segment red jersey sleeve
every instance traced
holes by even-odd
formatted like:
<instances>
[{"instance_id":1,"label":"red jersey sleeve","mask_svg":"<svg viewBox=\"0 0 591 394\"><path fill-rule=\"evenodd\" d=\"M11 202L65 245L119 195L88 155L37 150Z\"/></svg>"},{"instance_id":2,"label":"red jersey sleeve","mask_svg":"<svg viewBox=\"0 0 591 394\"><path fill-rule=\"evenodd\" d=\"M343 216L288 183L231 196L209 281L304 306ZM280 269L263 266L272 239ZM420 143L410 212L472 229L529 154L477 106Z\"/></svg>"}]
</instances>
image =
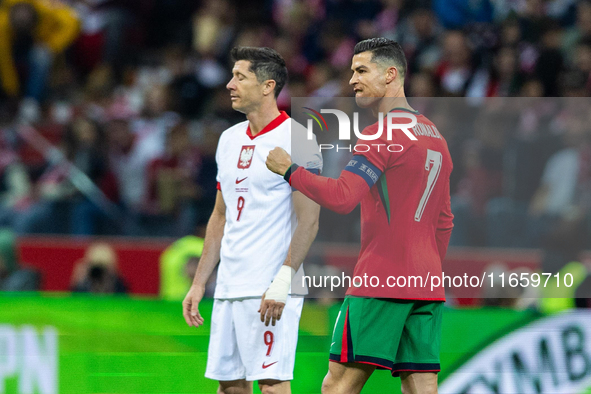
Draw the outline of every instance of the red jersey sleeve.
<instances>
[{"instance_id":1,"label":"red jersey sleeve","mask_svg":"<svg viewBox=\"0 0 591 394\"><path fill-rule=\"evenodd\" d=\"M334 179L317 175L303 168L299 167L291 173L289 181L293 188L301 192L307 197L324 207L341 214L346 214L352 211L369 191L368 183L361 176L348 171L342 171L338 179Z\"/></svg>"},{"instance_id":2,"label":"red jersey sleeve","mask_svg":"<svg viewBox=\"0 0 591 394\"><path fill-rule=\"evenodd\" d=\"M368 159L379 171L384 172L388 165L388 155L383 153L387 151L387 140L382 133L382 136L375 140L365 140L359 139L356 144L355 149L356 155L361 155ZM374 124L365 128L362 133L365 135L374 135L378 129L378 125Z\"/></svg>"}]
</instances>

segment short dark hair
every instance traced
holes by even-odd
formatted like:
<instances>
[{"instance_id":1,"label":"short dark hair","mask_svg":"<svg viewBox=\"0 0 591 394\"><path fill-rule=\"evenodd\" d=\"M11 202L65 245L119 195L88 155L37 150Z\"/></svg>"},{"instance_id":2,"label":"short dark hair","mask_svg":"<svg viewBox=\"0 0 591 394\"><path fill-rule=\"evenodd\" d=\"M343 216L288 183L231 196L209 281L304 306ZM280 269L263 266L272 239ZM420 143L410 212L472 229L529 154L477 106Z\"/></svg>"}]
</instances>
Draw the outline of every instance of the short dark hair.
<instances>
[{"instance_id":1,"label":"short dark hair","mask_svg":"<svg viewBox=\"0 0 591 394\"><path fill-rule=\"evenodd\" d=\"M363 52L370 51L372 54L371 62L383 62L397 66L399 72L402 78L405 77L407 70L407 61L403 50L399 43L393 40L385 38L371 38L358 42L354 49L354 54L356 55Z\"/></svg>"},{"instance_id":2,"label":"short dark hair","mask_svg":"<svg viewBox=\"0 0 591 394\"><path fill-rule=\"evenodd\" d=\"M231 51L232 60L235 62L242 60L250 61L250 66L249 70L255 74L259 82L272 79L276 82L274 93L276 99L287 81L288 72L285 61L278 52L273 49L266 47L234 47Z\"/></svg>"}]
</instances>

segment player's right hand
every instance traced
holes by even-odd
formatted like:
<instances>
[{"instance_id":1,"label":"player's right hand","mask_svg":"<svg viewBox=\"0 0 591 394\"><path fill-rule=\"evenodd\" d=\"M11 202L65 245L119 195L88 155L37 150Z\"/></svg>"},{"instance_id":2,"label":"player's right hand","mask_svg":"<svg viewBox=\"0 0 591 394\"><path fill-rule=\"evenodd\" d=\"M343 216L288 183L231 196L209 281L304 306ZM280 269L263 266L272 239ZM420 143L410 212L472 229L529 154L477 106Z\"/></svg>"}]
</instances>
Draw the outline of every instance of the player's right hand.
<instances>
[{"instance_id":1,"label":"player's right hand","mask_svg":"<svg viewBox=\"0 0 591 394\"><path fill-rule=\"evenodd\" d=\"M191 327L198 327L204 324L204 319L200 314L198 308L199 303L203 296L205 291L204 287L192 285L185 298L182 304L183 306L183 315L187 324Z\"/></svg>"},{"instance_id":2,"label":"player's right hand","mask_svg":"<svg viewBox=\"0 0 591 394\"><path fill-rule=\"evenodd\" d=\"M283 176L291 166L292 164L291 156L283 149L279 147L275 147L274 149L270 151L266 160L266 165L269 170L279 175Z\"/></svg>"}]
</instances>

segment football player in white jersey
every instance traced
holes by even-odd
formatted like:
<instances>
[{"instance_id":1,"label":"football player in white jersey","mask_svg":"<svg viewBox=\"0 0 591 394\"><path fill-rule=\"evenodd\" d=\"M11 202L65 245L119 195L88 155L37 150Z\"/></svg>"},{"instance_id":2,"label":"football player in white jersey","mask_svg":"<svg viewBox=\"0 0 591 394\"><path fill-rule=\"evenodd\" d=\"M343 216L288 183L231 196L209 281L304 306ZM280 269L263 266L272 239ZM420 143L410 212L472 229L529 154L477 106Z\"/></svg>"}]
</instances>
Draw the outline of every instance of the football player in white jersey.
<instances>
[{"instance_id":1,"label":"football player in white jersey","mask_svg":"<svg viewBox=\"0 0 591 394\"><path fill-rule=\"evenodd\" d=\"M267 170L265 160L271 149L278 145L292 153L299 164L318 174L321 170L322 159L315 139L308 140L305 128L278 109L276 99L287 79L286 63L277 52L269 48L238 47L231 50L234 63L232 80L227 84L234 110L245 113L247 120L229 128L221 135L216 155L218 189L215 207L208 223L204 248L192 286L183 302L183 315L188 325L198 327L205 322L198 309L208 279L219 261L211 328L206 377L219 381L218 394L251 394L254 381L258 381L262 393L291 393L298 329L303 300L306 289L302 287L302 262L317 233L319 206L289 186L282 177ZM275 310L281 311L277 320L271 318ZM290 295L285 299L286 290L291 285Z\"/></svg>"}]
</instances>

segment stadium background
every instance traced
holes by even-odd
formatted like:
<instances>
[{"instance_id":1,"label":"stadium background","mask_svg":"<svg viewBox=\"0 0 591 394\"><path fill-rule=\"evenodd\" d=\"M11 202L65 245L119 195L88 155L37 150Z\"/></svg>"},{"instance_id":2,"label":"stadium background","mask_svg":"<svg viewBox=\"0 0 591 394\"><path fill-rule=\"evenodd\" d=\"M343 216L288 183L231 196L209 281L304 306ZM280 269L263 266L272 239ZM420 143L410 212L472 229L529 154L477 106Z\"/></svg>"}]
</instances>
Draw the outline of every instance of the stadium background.
<instances>
[{"instance_id":1,"label":"stadium background","mask_svg":"<svg viewBox=\"0 0 591 394\"><path fill-rule=\"evenodd\" d=\"M278 50L287 61L291 79L278 100L281 108L289 111L291 97L351 97L349 65L354 44L361 39L381 35L399 40L410 62L406 90L410 97L471 97L527 97L537 110L525 113L516 127L502 133L468 127L446 136L454 161L452 192L456 224L446 265L503 271L573 272L583 282L556 301L510 292L449 300L445 315L441 377L444 382L469 374L478 377L478 370L462 371L486 345L497 351L480 370L486 374L505 364L498 392L583 393L591 387L591 316L585 311L589 304L589 269L591 165L589 116L586 98L591 91L591 2L569 0L295 1L204 1L172 0L114 1L0 0L0 226L0 291L0 392L14 393L212 393L216 384L203 378L209 327L191 331L181 318L180 301L200 248L199 240L215 199L215 148L220 132L243 117L232 110L225 86L230 74L229 49L236 45L269 46ZM318 292L304 306L293 393L317 393L326 370L328 342L335 316L334 295ZM340 219L323 210L319 235L308 261L309 273L330 274L351 268L356 250L355 213ZM9 10L25 2L36 9L38 25L28 39L10 42L15 25ZM399 383L384 372L374 375L364 393L396 392ZM519 334L524 329L532 341L509 345L495 340ZM578 97L573 105L549 106L544 97ZM566 178L572 181L565 200L548 201L552 190L564 190ZM26 20L30 8L23 7L20 21ZM204 302L204 313L209 317L211 301ZM555 313L567 320L555 322Z\"/></svg>"}]
</instances>

